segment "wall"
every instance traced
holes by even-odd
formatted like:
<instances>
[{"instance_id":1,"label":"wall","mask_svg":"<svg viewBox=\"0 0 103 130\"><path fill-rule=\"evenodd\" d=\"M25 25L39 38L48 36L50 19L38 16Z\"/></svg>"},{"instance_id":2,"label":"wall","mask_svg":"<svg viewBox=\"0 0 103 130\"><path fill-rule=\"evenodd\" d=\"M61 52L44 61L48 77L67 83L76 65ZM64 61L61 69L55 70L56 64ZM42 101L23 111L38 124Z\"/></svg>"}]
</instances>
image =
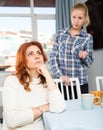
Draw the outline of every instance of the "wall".
<instances>
[{"instance_id":1,"label":"wall","mask_svg":"<svg viewBox=\"0 0 103 130\"><path fill-rule=\"evenodd\" d=\"M89 80L89 85L90 91L93 90L97 89L96 88L96 85L95 78L97 75L101 76L102 75L103 77L103 49L99 50L95 50L94 53L94 62L88 70L87 68Z\"/></svg>"},{"instance_id":2,"label":"wall","mask_svg":"<svg viewBox=\"0 0 103 130\"><path fill-rule=\"evenodd\" d=\"M74 3L79 3L79 2L83 3L87 1L88 0L74 0Z\"/></svg>"}]
</instances>

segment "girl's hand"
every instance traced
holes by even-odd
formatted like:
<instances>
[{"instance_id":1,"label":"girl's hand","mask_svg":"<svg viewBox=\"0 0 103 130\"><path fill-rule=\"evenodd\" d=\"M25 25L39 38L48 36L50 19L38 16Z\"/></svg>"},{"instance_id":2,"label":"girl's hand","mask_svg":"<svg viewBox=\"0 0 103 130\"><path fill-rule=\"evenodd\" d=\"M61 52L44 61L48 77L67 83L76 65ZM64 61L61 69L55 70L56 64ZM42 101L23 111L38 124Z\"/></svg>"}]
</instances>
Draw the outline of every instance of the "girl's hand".
<instances>
[{"instance_id":1,"label":"girl's hand","mask_svg":"<svg viewBox=\"0 0 103 130\"><path fill-rule=\"evenodd\" d=\"M69 76L65 76L63 74L60 78L68 87L70 85L70 81L68 77Z\"/></svg>"},{"instance_id":2,"label":"girl's hand","mask_svg":"<svg viewBox=\"0 0 103 130\"><path fill-rule=\"evenodd\" d=\"M88 53L85 51L80 51L79 54L79 58L84 59L87 57Z\"/></svg>"}]
</instances>

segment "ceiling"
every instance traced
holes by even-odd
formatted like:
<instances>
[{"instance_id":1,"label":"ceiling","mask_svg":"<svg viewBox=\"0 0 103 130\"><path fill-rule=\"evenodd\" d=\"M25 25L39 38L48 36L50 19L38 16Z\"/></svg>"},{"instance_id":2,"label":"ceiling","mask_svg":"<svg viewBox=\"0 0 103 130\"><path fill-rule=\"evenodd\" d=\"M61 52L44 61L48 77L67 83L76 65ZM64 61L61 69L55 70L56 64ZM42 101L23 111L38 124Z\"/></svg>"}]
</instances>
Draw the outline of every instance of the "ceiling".
<instances>
[{"instance_id":1,"label":"ceiling","mask_svg":"<svg viewBox=\"0 0 103 130\"><path fill-rule=\"evenodd\" d=\"M21 7L26 7L30 6L30 0L0 0L0 6L8 6ZM34 0L35 7L55 7L55 0Z\"/></svg>"}]
</instances>

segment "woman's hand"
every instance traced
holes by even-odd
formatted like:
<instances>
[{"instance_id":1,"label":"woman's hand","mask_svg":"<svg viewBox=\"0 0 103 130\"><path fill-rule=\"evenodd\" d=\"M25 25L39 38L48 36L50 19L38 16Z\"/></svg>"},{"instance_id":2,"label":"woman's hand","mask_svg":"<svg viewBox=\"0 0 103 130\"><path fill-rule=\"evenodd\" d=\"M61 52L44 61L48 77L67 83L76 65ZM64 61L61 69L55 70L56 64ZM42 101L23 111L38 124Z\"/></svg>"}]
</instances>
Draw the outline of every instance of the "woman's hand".
<instances>
[{"instance_id":1,"label":"woman's hand","mask_svg":"<svg viewBox=\"0 0 103 130\"><path fill-rule=\"evenodd\" d=\"M42 105L38 107L37 108L41 110L43 113L49 111L49 104L46 104Z\"/></svg>"},{"instance_id":2,"label":"woman's hand","mask_svg":"<svg viewBox=\"0 0 103 130\"><path fill-rule=\"evenodd\" d=\"M43 113L49 111L49 104L43 104L43 105L33 108L32 109L34 116L34 120L35 120L41 116L42 116Z\"/></svg>"},{"instance_id":3,"label":"woman's hand","mask_svg":"<svg viewBox=\"0 0 103 130\"><path fill-rule=\"evenodd\" d=\"M85 51L80 51L79 54L79 58L84 59L87 57L88 53Z\"/></svg>"},{"instance_id":4,"label":"woman's hand","mask_svg":"<svg viewBox=\"0 0 103 130\"><path fill-rule=\"evenodd\" d=\"M37 70L39 74L43 75L45 78L47 75L51 75L50 74L46 65L45 64L41 64L38 68Z\"/></svg>"},{"instance_id":5,"label":"woman's hand","mask_svg":"<svg viewBox=\"0 0 103 130\"><path fill-rule=\"evenodd\" d=\"M49 91L54 90L58 88L56 84L55 84L53 79L49 71L48 70L48 69L45 64L43 64L39 66L37 70L39 73L40 74L44 76L46 80L46 84Z\"/></svg>"}]
</instances>

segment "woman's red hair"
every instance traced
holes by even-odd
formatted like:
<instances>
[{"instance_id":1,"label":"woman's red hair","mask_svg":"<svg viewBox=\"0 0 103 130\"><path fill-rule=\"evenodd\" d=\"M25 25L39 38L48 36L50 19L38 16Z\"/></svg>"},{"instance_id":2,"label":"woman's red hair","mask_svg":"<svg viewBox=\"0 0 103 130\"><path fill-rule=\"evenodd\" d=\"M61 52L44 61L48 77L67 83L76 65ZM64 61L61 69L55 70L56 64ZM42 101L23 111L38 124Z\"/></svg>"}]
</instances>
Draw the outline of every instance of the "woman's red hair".
<instances>
[{"instance_id":1,"label":"woman's red hair","mask_svg":"<svg viewBox=\"0 0 103 130\"><path fill-rule=\"evenodd\" d=\"M45 53L41 44L42 43L40 43L36 41L30 41L32 42L27 42L22 44L19 48L16 55L16 73L13 75L16 75L18 78L20 82L24 87L24 88L26 91L30 91L30 89L29 84L32 80L30 76L27 71L25 65L26 67L26 60L25 55L27 48L33 45L38 47L41 51L44 61L45 63L47 61L47 57ZM41 75L40 74L41 83L45 83L46 81L45 82L45 77L44 77Z\"/></svg>"}]
</instances>

